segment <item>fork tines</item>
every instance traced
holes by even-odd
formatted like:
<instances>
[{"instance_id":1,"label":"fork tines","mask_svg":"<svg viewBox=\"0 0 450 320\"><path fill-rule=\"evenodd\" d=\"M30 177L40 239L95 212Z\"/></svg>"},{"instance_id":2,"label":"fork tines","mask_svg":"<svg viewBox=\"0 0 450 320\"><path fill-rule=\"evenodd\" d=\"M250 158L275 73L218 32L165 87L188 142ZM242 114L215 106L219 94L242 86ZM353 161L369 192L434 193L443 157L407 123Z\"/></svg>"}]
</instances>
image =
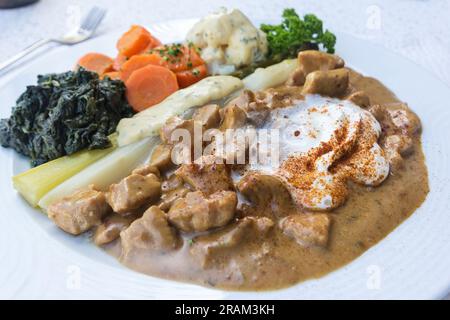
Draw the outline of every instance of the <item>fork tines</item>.
<instances>
[{"instance_id":1,"label":"fork tines","mask_svg":"<svg viewBox=\"0 0 450 320\"><path fill-rule=\"evenodd\" d=\"M81 24L80 29L82 29L85 31L91 31L95 30L105 15L106 11L105 9L96 6L91 9L87 15L83 20Z\"/></svg>"}]
</instances>

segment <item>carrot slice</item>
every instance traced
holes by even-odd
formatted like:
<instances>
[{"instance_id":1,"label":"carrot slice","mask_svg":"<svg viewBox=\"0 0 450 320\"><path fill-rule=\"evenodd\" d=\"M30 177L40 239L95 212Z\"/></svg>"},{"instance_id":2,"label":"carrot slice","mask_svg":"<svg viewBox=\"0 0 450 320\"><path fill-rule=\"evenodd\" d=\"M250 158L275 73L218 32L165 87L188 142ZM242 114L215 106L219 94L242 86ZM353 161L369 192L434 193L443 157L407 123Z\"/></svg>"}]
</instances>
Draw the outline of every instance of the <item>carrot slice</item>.
<instances>
[{"instance_id":1,"label":"carrot slice","mask_svg":"<svg viewBox=\"0 0 450 320\"><path fill-rule=\"evenodd\" d=\"M142 53L148 53L153 49L157 47L162 45L161 41L156 38L152 36L152 39L148 46L146 47Z\"/></svg>"},{"instance_id":2,"label":"carrot slice","mask_svg":"<svg viewBox=\"0 0 450 320\"><path fill-rule=\"evenodd\" d=\"M199 53L196 48L192 45L188 46L189 51L188 52L188 62L191 62L193 67L196 67L206 63L205 62L201 57Z\"/></svg>"},{"instance_id":3,"label":"carrot slice","mask_svg":"<svg viewBox=\"0 0 450 320\"><path fill-rule=\"evenodd\" d=\"M118 53L118 54L114 60L113 65L114 66L112 66L115 71L120 71L122 66L127 60L128 58L124 55L120 53Z\"/></svg>"},{"instance_id":4,"label":"carrot slice","mask_svg":"<svg viewBox=\"0 0 450 320\"><path fill-rule=\"evenodd\" d=\"M121 79L121 75L120 72L116 71L110 71L105 73L100 76L100 79L105 79L103 78L108 77L113 80L117 80Z\"/></svg>"},{"instance_id":5,"label":"carrot slice","mask_svg":"<svg viewBox=\"0 0 450 320\"><path fill-rule=\"evenodd\" d=\"M142 54L138 55L134 55L122 65L121 72L121 78L125 83L134 71L139 69L148 65L155 65L166 66L167 64L161 57L155 54Z\"/></svg>"},{"instance_id":6,"label":"carrot slice","mask_svg":"<svg viewBox=\"0 0 450 320\"><path fill-rule=\"evenodd\" d=\"M204 64L193 68L189 70L181 71L175 73L177 78L178 84L180 88L184 88L189 86L199 81L204 78L208 75L208 71L206 65Z\"/></svg>"},{"instance_id":7,"label":"carrot slice","mask_svg":"<svg viewBox=\"0 0 450 320\"><path fill-rule=\"evenodd\" d=\"M183 71L191 69L192 67L196 67L205 63L198 53L196 49L191 45L187 46L179 44L172 44L170 45L165 45L154 48L154 49L150 51L159 55L167 61L169 69L175 72Z\"/></svg>"},{"instance_id":8,"label":"carrot slice","mask_svg":"<svg viewBox=\"0 0 450 320\"><path fill-rule=\"evenodd\" d=\"M82 67L90 71L97 72L100 76L104 73L112 70L113 60L109 57L105 55L98 53L87 53L78 60L77 65Z\"/></svg>"},{"instance_id":9,"label":"carrot slice","mask_svg":"<svg viewBox=\"0 0 450 320\"><path fill-rule=\"evenodd\" d=\"M143 26L133 25L130 29L121 36L117 43L117 48L121 54L125 55L126 57L130 57L136 54L143 52L147 47L153 43L155 38L153 38L149 31L142 27Z\"/></svg>"},{"instance_id":10,"label":"carrot slice","mask_svg":"<svg viewBox=\"0 0 450 320\"><path fill-rule=\"evenodd\" d=\"M147 66L134 71L126 82L126 93L128 101L133 108L135 110L139 112L160 102L174 92L178 90L178 85L176 75L165 67L152 65L147 65Z\"/></svg>"}]
</instances>

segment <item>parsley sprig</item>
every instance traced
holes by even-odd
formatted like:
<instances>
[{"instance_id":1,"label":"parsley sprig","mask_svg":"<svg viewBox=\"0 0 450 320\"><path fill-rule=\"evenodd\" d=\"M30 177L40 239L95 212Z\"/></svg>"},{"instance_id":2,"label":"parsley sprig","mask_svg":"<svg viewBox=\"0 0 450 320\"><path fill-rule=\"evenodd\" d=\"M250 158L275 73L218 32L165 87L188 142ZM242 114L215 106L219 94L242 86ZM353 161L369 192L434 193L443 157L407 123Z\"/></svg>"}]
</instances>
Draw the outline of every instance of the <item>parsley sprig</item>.
<instances>
[{"instance_id":1,"label":"parsley sprig","mask_svg":"<svg viewBox=\"0 0 450 320\"><path fill-rule=\"evenodd\" d=\"M334 53L334 48L336 41L336 36L328 30L323 31L323 22L313 14L307 14L301 19L294 9L285 9L282 14L283 20L281 24L275 25L261 24L261 30L266 33L269 47L269 58L291 58L296 57L299 50L304 47L310 45L321 45L329 53Z\"/></svg>"}]
</instances>

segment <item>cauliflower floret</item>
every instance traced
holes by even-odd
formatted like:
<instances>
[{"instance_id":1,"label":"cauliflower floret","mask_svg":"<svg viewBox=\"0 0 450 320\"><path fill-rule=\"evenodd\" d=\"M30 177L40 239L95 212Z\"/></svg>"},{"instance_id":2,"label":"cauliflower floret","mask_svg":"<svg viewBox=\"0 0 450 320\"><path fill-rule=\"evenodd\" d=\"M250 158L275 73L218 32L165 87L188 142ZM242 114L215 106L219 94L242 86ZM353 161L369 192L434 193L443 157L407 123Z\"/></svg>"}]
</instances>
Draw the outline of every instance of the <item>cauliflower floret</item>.
<instances>
[{"instance_id":1,"label":"cauliflower floret","mask_svg":"<svg viewBox=\"0 0 450 320\"><path fill-rule=\"evenodd\" d=\"M197 22L187 34L187 41L202 49L201 56L207 63L211 73L230 73L239 68L250 65L254 62L263 60L268 50L267 40L265 33L255 27L245 15L241 11L234 9L229 12L225 9L220 10L222 11L210 15Z\"/></svg>"}]
</instances>

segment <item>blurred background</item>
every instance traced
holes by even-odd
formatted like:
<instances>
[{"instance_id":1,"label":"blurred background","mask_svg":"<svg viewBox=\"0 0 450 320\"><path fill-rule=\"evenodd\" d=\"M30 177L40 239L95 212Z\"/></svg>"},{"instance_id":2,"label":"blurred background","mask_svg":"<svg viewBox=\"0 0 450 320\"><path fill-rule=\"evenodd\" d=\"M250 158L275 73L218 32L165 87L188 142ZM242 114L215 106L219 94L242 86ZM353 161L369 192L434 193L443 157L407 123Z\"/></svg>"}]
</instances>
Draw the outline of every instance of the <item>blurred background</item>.
<instances>
[{"instance_id":1,"label":"blurred background","mask_svg":"<svg viewBox=\"0 0 450 320\"><path fill-rule=\"evenodd\" d=\"M323 20L327 28L346 33L374 42L412 60L432 72L450 86L450 0L300 0L163 0L129 0L125 1L93 0L37 0L32 4L12 9L0 9L0 41L0 62L41 38L58 35L76 22L94 4L108 9L107 15L98 31L104 33L114 29L126 30L131 24L151 25L152 22L172 19L200 17L221 6L234 7L239 8L252 19L279 19L284 7L294 7L299 14L314 13ZM0 0L0 7L14 2L20 3L34 0Z\"/></svg>"}]
</instances>

